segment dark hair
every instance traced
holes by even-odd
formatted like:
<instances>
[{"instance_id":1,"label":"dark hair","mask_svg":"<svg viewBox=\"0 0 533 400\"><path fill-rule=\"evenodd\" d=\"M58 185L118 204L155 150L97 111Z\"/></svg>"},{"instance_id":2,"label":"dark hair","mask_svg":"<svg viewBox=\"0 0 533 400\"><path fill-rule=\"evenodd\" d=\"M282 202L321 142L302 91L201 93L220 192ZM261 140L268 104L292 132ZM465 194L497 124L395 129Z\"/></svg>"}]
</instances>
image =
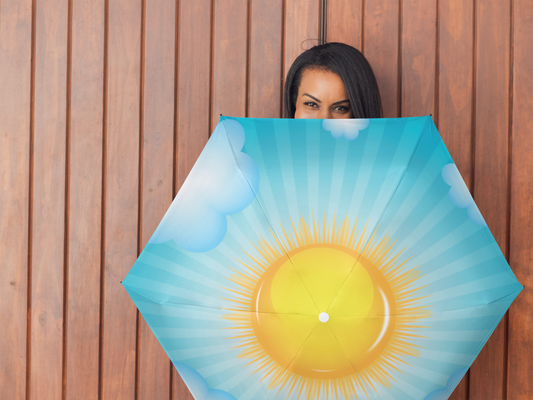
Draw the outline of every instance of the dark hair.
<instances>
[{"instance_id":1,"label":"dark hair","mask_svg":"<svg viewBox=\"0 0 533 400\"><path fill-rule=\"evenodd\" d=\"M284 104L284 118L294 118L299 87L302 79L302 73L306 70L311 70L315 69L334 72L341 78L347 91L354 118L378 118L382 116L382 104L376 79L369 63L360 51L346 44L334 42L315 46L299 55L293 63L288 72L285 83Z\"/></svg>"}]
</instances>

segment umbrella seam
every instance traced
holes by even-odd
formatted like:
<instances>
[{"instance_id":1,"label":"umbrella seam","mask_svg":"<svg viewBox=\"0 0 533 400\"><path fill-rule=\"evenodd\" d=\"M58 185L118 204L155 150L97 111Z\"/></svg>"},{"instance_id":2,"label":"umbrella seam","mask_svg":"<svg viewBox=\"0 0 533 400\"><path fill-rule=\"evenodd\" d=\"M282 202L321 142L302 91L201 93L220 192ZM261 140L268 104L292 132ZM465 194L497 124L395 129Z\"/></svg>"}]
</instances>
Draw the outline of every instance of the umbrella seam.
<instances>
[{"instance_id":1,"label":"umbrella seam","mask_svg":"<svg viewBox=\"0 0 533 400\"><path fill-rule=\"evenodd\" d=\"M199 304L186 303L165 301L160 300L153 297L123 282L122 281L122 285L129 290L130 290L160 305L177 305L197 307L210 309L223 310L230 312L245 313L250 312L248 313L271 314L282 315L303 316L316 317L316 314L290 313L272 312L244 310L233 309L231 308L216 307L207 305Z\"/></svg>"},{"instance_id":2,"label":"umbrella seam","mask_svg":"<svg viewBox=\"0 0 533 400\"><path fill-rule=\"evenodd\" d=\"M283 368L286 370L284 371L289 371L289 369L292 365L298 356L301 352L303 348L319 325L317 322L315 326L312 330L302 344L291 361L287 368ZM276 397L283 388L285 384L281 383L281 387L276 394L274 389L271 392L265 400L267 400L275 393Z\"/></svg>"},{"instance_id":3,"label":"umbrella seam","mask_svg":"<svg viewBox=\"0 0 533 400\"><path fill-rule=\"evenodd\" d=\"M424 130L421 134L415 147L410 157L406 167L393 192L388 200L386 205L383 210L372 231L372 234L368 235L369 239L363 248L357 259L354 263L350 271L341 285L338 290L334 297L330 303L327 309L328 310L334 302L338 295L340 291L346 282L353 271L359 260L366 248L371 242L372 237L374 236L384 215L396 193L399 187L403 181L416 152L421 142L421 140L428 127L430 121L432 121L431 117L427 116L427 121Z\"/></svg>"},{"instance_id":4,"label":"umbrella seam","mask_svg":"<svg viewBox=\"0 0 533 400\"><path fill-rule=\"evenodd\" d=\"M278 241L282 244L284 243L274 230L273 225L268 216L263 206L259 200L256 192L253 188L241 167L238 161L233 147L229 138L228 132L225 126L225 120L227 119L222 119L221 122L223 128L226 134L227 139L234 158L234 160L237 166L254 195L270 227L271 231ZM285 253L293 268L301 282L315 306L318 312L320 310L309 290L295 266L289 254L285 248L285 246L280 246Z\"/></svg>"}]
</instances>

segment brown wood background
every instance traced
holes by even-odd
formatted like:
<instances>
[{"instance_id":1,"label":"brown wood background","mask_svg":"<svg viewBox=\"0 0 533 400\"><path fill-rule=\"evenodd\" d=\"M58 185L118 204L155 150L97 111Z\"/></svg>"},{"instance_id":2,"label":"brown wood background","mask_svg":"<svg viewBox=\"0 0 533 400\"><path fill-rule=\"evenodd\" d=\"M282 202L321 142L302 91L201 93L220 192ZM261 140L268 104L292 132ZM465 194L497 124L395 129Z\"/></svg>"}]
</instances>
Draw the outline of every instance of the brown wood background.
<instances>
[{"instance_id":1,"label":"brown wood background","mask_svg":"<svg viewBox=\"0 0 533 400\"><path fill-rule=\"evenodd\" d=\"M295 57L304 49L324 40L347 42L362 50L376 71L387 117L432 114L450 151L505 255L521 283L526 286L451 399L533 400L533 120L533 1L525 0L0 0L0 400L87 399L115 400L192 398L120 283L125 276L189 172L221 113L234 116L281 117L282 78Z\"/></svg>"}]
</instances>

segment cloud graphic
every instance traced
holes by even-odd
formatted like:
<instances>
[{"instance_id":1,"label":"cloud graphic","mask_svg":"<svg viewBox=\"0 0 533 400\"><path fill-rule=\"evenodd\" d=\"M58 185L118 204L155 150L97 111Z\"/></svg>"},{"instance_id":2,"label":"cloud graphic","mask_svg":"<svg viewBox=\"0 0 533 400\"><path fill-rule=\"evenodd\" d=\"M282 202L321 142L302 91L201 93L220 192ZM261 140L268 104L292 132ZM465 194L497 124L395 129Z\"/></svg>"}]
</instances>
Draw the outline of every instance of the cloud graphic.
<instances>
[{"instance_id":1,"label":"cloud graphic","mask_svg":"<svg viewBox=\"0 0 533 400\"><path fill-rule=\"evenodd\" d=\"M441 389L436 390L428 394L423 400L446 400L451 395L453 391L460 382L464 375L468 370L468 368L462 368L453 373L449 378L446 384L446 387Z\"/></svg>"},{"instance_id":2,"label":"cloud graphic","mask_svg":"<svg viewBox=\"0 0 533 400\"><path fill-rule=\"evenodd\" d=\"M246 154L241 152L245 138L244 128L237 121L225 119L219 123L175 199L150 240L150 243L162 243L172 239L177 245L186 250L194 252L204 252L215 248L224 238L227 228L227 215L234 214L244 209L252 202L259 185L259 171L253 160Z\"/></svg>"},{"instance_id":3,"label":"cloud graphic","mask_svg":"<svg viewBox=\"0 0 533 400\"><path fill-rule=\"evenodd\" d=\"M467 213L472 222L482 227L487 226L467 187L462 178L454 162L446 165L442 168L442 178L451 187L449 193L449 198L454 205L460 208L467 208Z\"/></svg>"},{"instance_id":4,"label":"cloud graphic","mask_svg":"<svg viewBox=\"0 0 533 400\"><path fill-rule=\"evenodd\" d=\"M369 125L370 121L367 119L355 119L325 119L322 125L325 130L330 131L333 138L339 138L343 136L349 141L353 140L357 138L360 130L366 129Z\"/></svg>"},{"instance_id":5,"label":"cloud graphic","mask_svg":"<svg viewBox=\"0 0 533 400\"><path fill-rule=\"evenodd\" d=\"M210 389L208 384L204 378L194 369L184 364L175 362L174 364L179 373L191 392L195 399L210 400L236 400L236 398L227 392L217 389Z\"/></svg>"}]
</instances>

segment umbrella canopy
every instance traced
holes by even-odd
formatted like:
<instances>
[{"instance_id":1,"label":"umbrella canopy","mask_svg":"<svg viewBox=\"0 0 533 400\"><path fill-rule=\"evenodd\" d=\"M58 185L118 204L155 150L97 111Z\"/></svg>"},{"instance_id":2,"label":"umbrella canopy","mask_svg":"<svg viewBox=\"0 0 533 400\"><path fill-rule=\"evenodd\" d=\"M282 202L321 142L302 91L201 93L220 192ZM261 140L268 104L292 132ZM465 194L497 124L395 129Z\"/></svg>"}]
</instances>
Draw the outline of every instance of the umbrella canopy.
<instances>
[{"instance_id":1,"label":"umbrella canopy","mask_svg":"<svg viewBox=\"0 0 533 400\"><path fill-rule=\"evenodd\" d=\"M207 400L238 399L444 399L449 396L480 351L521 288L482 217L429 116L416 118L328 120L222 118L163 220L126 278L123 284L196 399Z\"/></svg>"}]
</instances>

